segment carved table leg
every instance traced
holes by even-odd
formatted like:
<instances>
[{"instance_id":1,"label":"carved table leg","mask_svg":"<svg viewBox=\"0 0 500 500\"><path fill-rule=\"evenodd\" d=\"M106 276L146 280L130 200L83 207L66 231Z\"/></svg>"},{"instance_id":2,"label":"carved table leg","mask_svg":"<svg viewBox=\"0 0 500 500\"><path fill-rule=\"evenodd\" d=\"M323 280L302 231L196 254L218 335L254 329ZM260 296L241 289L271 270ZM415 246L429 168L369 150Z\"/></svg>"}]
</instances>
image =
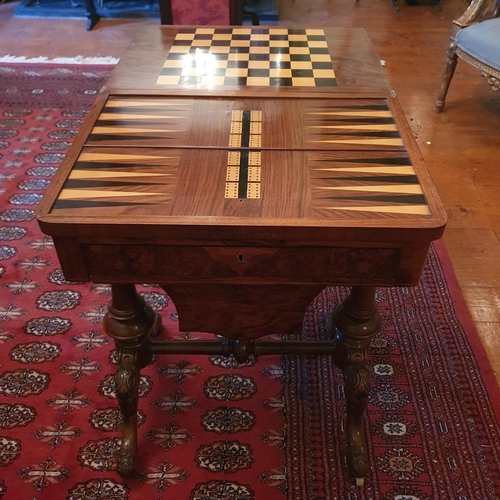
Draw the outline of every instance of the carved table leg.
<instances>
[{"instance_id":1,"label":"carved table leg","mask_svg":"<svg viewBox=\"0 0 500 500\"><path fill-rule=\"evenodd\" d=\"M330 318L325 318L329 329L335 328L337 346L334 356L334 361L343 371L345 386L347 410L347 420L346 427L348 448L347 453L347 463L350 474L355 477L358 485L362 486L368 465L368 460L363 421L368 399L370 373L367 364L367 350L374 335L380 331L381 325L375 302L375 287L369 286L354 286L345 301L335 308Z\"/></svg>"},{"instance_id":2,"label":"carved table leg","mask_svg":"<svg viewBox=\"0 0 500 500\"><path fill-rule=\"evenodd\" d=\"M137 293L134 285L126 285L112 285L112 299L103 322L103 327L106 333L114 339L118 353L119 364L115 377L116 395L123 419L122 441L117 463L117 471L123 477L128 477L133 473L137 451L137 419L138 389L140 369L146 366L151 360L149 349L150 331L160 329L161 319L145 302L143 298Z\"/></svg>"}]
</instances>

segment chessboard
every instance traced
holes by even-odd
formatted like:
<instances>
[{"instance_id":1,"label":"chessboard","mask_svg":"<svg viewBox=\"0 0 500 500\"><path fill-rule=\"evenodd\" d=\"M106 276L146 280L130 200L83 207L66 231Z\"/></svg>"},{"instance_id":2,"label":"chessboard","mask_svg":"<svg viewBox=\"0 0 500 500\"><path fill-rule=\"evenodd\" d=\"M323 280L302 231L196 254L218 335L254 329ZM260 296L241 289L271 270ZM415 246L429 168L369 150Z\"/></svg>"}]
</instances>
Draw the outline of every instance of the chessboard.
<instances>
[{"instance_id":1,"label":"chessboard","mask_svg":"<svg viewBox=\"0 0 500 500\"><path fill-rule=\"evenodd\" d=\"M221 86L257 86L332 87L336 86L336 78L324 31L319 29L251 28L179 28L156 83L158 85L189 85L206 87Z\"/></svg>"}]
</instances>

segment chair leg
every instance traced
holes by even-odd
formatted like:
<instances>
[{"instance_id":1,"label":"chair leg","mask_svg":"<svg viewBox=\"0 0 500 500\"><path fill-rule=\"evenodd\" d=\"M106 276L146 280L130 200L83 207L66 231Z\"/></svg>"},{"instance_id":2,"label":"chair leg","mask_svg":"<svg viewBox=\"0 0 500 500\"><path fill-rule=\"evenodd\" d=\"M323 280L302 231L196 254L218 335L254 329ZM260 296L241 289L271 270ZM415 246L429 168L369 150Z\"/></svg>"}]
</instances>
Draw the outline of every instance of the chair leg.
<instances>
[{"instance_id":1,"label":"chair leg","mask_svg":"<svg viewBox=\"0 0 500 500\"><path fill-rule=\"evenodd\" d=\"M444 106L446 97L451 80L454 74L457 63L458 57L456 54L456 45L455 41L452 41L449 47L448 52L448 57L443 76L438 98L436 102L436 112L441 112Z\"/></svg>"}]
</instances>

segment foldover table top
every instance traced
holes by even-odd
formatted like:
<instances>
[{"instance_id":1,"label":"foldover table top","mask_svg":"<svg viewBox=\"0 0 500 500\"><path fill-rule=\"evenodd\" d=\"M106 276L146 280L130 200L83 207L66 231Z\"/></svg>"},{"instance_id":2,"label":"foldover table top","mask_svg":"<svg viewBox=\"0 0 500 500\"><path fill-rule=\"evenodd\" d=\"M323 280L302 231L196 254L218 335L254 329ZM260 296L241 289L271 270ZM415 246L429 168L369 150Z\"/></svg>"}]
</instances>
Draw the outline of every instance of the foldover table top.
<instances>
[{"instance_id":1,"label":"foldover table top","mask_svg":"<svg viewBox=\"0 0 500 500\"><path fill-rule=\"evenodd\" d=\"M280 93L289 91L292 87L305 86L312 92L329 87L338 90L389 90L389 83L365 30L360 28L294 28L272 27L227 27L147 26L138 31L106 84L107 91L171 91L181 87L194 89L198 88L214 94L232 88L269 86Z\"/></svg>"}]
</instances>

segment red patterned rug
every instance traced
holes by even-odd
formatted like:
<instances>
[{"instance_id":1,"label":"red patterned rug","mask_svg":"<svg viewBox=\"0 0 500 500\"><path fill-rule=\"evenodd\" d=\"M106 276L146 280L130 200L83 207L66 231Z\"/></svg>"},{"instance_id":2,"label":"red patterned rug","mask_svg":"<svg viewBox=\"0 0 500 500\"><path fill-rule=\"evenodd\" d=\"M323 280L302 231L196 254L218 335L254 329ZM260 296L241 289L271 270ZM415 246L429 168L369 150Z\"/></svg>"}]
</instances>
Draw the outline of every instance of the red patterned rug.
<instances>
[{"instance_id":1,"label":"red patterned rug","mask_svg":"<svg viewBox=\"0 0 500 500\"><path fill-rule=\"evenodd\" d=\"M371 465L364 489L356 487L345 474L344 398L342 376L327 357L265 357L243 366L221 357L185 356L161 356L142 372L140 392L139 462L136 476L124 482L114 471L121 424L114 395L113 378L115 363L113 347L100 325L110 294L107 286L70 283L63 278L51 240L39 231L33 211L111 69L106 66L0 65L0 274L0 499L174 499L187 500L338 499L421 500L442 499L483 500L500 498L500 401L498 388L467 312L442 245L437 244L430 253L420 286L410 289L380 289L377 298L384 326L371 348L372 388L366 425ZM165 337L198 338L198 333L178 331L175 306L159 288L142 286L141 293L163 318ZM303 336L323 338L321 316L347 294L344 288L326 289L306 312Z\"/></svg>"}]
</instances>

